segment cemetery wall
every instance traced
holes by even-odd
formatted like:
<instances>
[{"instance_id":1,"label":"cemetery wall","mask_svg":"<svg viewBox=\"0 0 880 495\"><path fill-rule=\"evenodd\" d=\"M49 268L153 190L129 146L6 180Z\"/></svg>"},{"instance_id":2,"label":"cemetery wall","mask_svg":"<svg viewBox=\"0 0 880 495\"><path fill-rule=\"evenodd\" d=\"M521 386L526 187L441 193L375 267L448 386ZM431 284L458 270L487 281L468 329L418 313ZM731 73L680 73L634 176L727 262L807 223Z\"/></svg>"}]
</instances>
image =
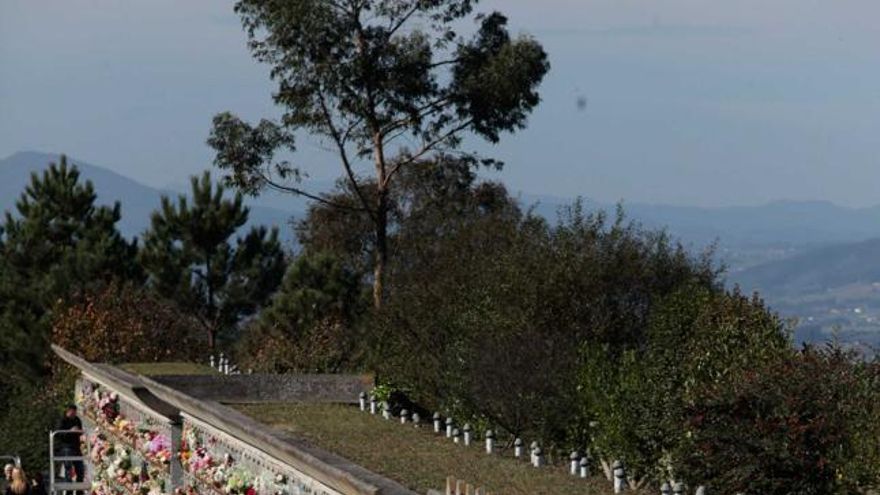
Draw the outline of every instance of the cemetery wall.
<instances>
[{"instance_id":1,"label":"cemetery wall","mask_svg":"<svg viewBox=\"0 0 880 495\"><path fill-rule=\"evenodd\" d=\"M318 377L313 381L303 375L286 383L260 375L249 379L223 375L222 380L198 379L186 386L182 377L166 377L159 381L131 374L109 365L90 363L57 346L52 347L57 355L81 371L75 392L84 422L84 452L87 458L86 474L95 495L304 495L415 495L411 491L393 481L366 470L341 457L317 448L247 417L217 401L230 394L221 389L227 385L249 400L309 400L328 401L345 393L345 402L368 388L371 377Z\"/></svg>"}]
</instances>

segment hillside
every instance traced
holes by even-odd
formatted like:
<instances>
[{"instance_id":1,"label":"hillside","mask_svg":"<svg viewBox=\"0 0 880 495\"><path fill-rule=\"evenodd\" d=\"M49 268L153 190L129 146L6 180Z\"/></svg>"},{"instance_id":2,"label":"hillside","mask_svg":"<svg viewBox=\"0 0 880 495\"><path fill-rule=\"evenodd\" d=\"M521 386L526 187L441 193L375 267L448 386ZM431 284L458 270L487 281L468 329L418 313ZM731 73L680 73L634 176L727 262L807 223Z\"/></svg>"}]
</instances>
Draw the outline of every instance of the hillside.
<instances>
[{"instance_id":1,"label":"hillside","mask_svg":"<svg viewBox=\"0 0 880 495\"><path fill-rule=\"evenodd\" d=\"M745 270L737 274L733 279L745 290L756 290L768 296L795 296L824 291L852 284L870 284L880 281L880 239L876 238L860 242L832 245L811 250L788 258L759 265Z\"/></svg>"},{"instance_id":2,"label":"hillside","mask_svg":"<svg viewBox=\"0 0 880 495\"><path fill-rule=\"evenodd\" d=\"M759 265L729 276L730 282L739 284L745 291L758 291L774 310L785 318L796 318L795 341L823 342L835 335L843 342L873 347L880 345L880 238L858 242L833 245L810 250L792 257Z\"/></svg>"},{"instance_id":3,"label":"hillside","mask_svg":"<svg viewBox=\"0 0 880 495\"><path fill-rule=\"evenodd\" d=\"M140 237L143 231L148 227L150 214L159 206L161 195L177 196L179 192L156 189L145 185L105 168L83 162L72 157L67 158L79 168L82 178L91 180L98 195L98 204L111 204L118 200L122 205L122 218L119 224L120 231L127 237ZM59 155L39 152L20 152L0 160L0 211L15 211L15 203L29 181L31 173L40 171L47 167L50 162L57 162ZM293 215L302 215L302 210L288 212L283 210L254 205L250 200L250 219L245 228L254 225L278 226L283 242L289 247L293 246L294 236L288 222Z\"/></svg>"}]
</instances>

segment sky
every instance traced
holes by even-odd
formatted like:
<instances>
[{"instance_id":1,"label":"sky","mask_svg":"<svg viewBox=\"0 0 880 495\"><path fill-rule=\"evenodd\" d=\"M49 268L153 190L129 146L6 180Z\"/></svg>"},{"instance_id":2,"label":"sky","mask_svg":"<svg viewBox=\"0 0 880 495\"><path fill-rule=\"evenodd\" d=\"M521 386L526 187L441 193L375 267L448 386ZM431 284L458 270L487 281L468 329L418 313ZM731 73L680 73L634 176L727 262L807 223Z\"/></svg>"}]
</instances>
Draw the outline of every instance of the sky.
<instances>
[{"instance_id":1,"label":"sky","mask_svg":"<svg viewBox=\"0 0 880 495\"><path fill-rule=\"evenodd\" d=\"M880 3L875 0L482 0L479 9L505 11L515 31L535 36L549 52L552 68L541 89L543 102L530 118L528 129L506 136L495 146L468 139L467 146L506 161L504 172L487 176L503 180L513 191L597 200L706 206L753 205L778 200L823 200L856 207L880 204L880 15ZM231 0L0 0L0 157L24 150L62 152L157 187L180 187L190 175L210 167L212 152L205 144L213 114L228 110L250 120L276 116L267 67L252 61ZM340 172L332 155L323 151L320 141L301 140L297 159L317 182L331 180Z\"/></svg>"}]
</instances>

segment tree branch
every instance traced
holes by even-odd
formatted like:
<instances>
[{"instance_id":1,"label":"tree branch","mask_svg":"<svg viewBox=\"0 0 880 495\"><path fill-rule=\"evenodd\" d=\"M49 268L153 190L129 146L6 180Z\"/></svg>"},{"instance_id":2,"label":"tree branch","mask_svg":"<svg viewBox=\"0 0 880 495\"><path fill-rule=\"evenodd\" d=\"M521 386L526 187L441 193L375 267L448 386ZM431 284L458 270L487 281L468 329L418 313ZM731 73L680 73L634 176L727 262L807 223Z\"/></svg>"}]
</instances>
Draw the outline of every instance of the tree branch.
<instances>
[{"instance_id":1,"label":"tree branch","mask_svg":"<svg viewBox=\"0 0 880 495\"><path fill-rule=\"evenodd\" d=\"M445 65L453 64L458 62L462 59L459 57L441 61L432 63L427 67L431 69L436 68Z\"/></svg>"},{"instance_id":2,"label":"tree branch","mask_svg":"<svg viewBox=\"0 0 880 495\"><path fill-rule=\"evenodd\" d=\"M411 9L399 19L396 23L389 27L388 36L389 38L395 34L409 19L413 15L418 11L420 2L416 1Z\"/></svg>"},{"instance_id":3,"label":"tree branch","mask_svg":"<svg viewBox=\"0 0 880 495\"><path fill-rule=\"evenodd\" d=\"M451 102L448 101L451 97L447 95L427 103L416 109L417 117L413 118L409 117L395 121L390 124L380 131L383 137L384 136L418 119L421 119L446 108Z\"/></svg>"},{"instance_id":4,"label":"tree branch","mask_svg":"<svg viewBox=\"0 0 880 495\"><path fill-rule=\"evenodd\" d=\"M326 124L330 132L331 137L336 144L347 176L352 185L355 192L363 207L363 210L366 211L373 221L376 221L376 214L370 207L369 203L365 195L361 189L355 176L345 147L345 143L342 139L338 131L333 123L331 115L322 92L318 92L319 100Z\"/></svg>"},{"instance_id":5,"label":"tree branch","mask_svg":"<svg viewBox=\"0 0 880 495\"><path fill-rule=\"evenodd\" d=\"M292 186L283 185L274 181L266 175L260 172L260 176L263 181L272 188L279 191L296 194L313 200L328 206L340 209L359 212L364 212L364 209L355 207L332 201L323 197Z\"/></svg>"},{"instance_id":6,"label":"tree branch","mask_svg":"<svg viewBox=\"0 0 880 495\"><path fill-rule=\"evenodd\" d=\"M437 145L473 124L473 119L468 119L459 125L451 129L445 133L431 141L423 145L420 150L406 159L396 163L388 173L386 179L386 183L390 180L392 176L398 172L400 168L416 161L427 153L433 150Z\"/></svg>"}]
</instances>

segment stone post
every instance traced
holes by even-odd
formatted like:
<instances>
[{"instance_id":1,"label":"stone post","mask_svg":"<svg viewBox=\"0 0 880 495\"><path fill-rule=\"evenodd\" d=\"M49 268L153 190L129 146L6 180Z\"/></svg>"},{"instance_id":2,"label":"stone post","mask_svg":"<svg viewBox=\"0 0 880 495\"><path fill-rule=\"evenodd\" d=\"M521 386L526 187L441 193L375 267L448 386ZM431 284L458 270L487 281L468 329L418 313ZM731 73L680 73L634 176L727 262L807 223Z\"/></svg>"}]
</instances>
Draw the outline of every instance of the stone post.
<instances>
[{"instance_id":1,"label":"stone post","mask_svg":"<svg viewBox=\"0 0 880 495\"><path fill-rule=\"evenodd\" d=\"M359 406L361 411L366 411L367 405L367 395L364 391L359 394Z\"/></svg>"},{"instance_id":2,"label":"stone post","mask_svg":"<svg viewBox=\"0 0 880 495\"><path fill-rule=\"evenodd\" d=\"M493 454L494 450L494 446L495 436L494 431L490 429L485 432L485 446L487 454Z\"/></svg>"},{"instance_id":3,"label":"stone post","mask_svg":"<svg viewBox=\"0 0 880 495\"><path fill-rule=\"evenodd\" d=\"M612 472L614 477L613 488L615 493L623 493L625 486L625 470L623 465L621 461L617 460L612 463Z\"/></svg>"},{"instance_id":4,"label":"stone post","mask_svg":"<svg viewBox=\"0 0 880 495\"><path fill-rule=\"evenodd\" d=\"M661 495L670 495L672 494L672 490L670 485L668 482L664 482L660 487L660 491Z\"/></svg>"},{"instance_id":5,"label":"stone post","mask_svg":"<svg viewBox=\"0 0 880 495\"><path fill-rule=\"evenodd\" d=\"M375 396L371 395L370 394L369 400L370 414L376 415L377 411L377 402Z\"/></svg>"},{"instance_id":6,"label":"stone post","mask_svg":"<svg viewBox=\"0 0 880 495\"><path fill-rule=\"evenodd\" d=\"M176 455L173 455L170 461L170 479L171 489L183 486L183 468L180 457ZM172 452L179 452L182 439L182 426L178 424L171 424L171 436L170 440Z\"/></svg>"},{"instance_id":7,"label":"stone post","mask_svg":"<svg viewBox=\"0 0 880 495\"><path fill-rule=\"evenodd\" d=\"M439 434L441 431L441 416L439 412L435 412L433 415L434 432Z\"/></svg>"},{"instance_id":8,"label":"stone post","mask_svg":"<svg viewBox=\"0 0 880 495\"><path fill-rule=\"evenodd\" d=\"M409 416L409 411L406 409L402 409L400 413L400 420L401 424L406 424L408 420Z\"/></svg>"},{"instance_id":9,"label":"stone post","mask_svg":"<svg viewBox=\"0 0 880 495\"><path fill-rule=\"evenodd\" d=\"M446 437L448 438L452 438L454 421L451 417L447 417L445 422L446 428Z\"/></svg>"},{"instance_id":10,"label":"stone post","mask_svg":"<svg viewBox=\"0 0 880 495\"><path fill-rule=\"evenodd\" d=\"M535 452L539 447L539 445L537 441L533 441L530 445L530 461L533 465L535 462Z\"/></svg>"},{"instance_id":11,"label":"stone post","mask_svg":"<svg viewBox=\"0 0 880 495\"><path fill-rule=\"evenodd\" d=\"M215 360L215 356L212 354L211 354L209 359L209 363L211 368L216 369Z\"/></svg>"},{"instance_id":12,"label":"stone post","mask_svg":"<svg viewBox=\"0 0 880 495\"><path fill-rule=\"evenodd\" d=\"M518 458L522 457L523 453L523 447L524 443L522 439L520 438L516 438L514 444L514 455L517 459Z\"/></svg>"},{"instance_id":13,"label":"stone post","mask_svg":"<svg viewBox=\"0 0 880 495\"><path fill-rule=\"evenodd\" d=\"M676 495L680 495L684 494L685 490L683 483L679 482L676 482L673 487L673 494Z\"/></svg>"},{"instance_id":14,"label":"stone post","mask_svg":"<svg viewBox=\"0 0 880 495\"><path fill-rule=\"evenodd\" d=\"M458 443L460 442L460 437L461 433L458 428L454 428L452 432L452 434L453 442L457 444Z\"/></svg>"},{"instance_id":15,"label":"stone post","mask_svg":"<svg viewBox=\"0 0 880 495\"><path fill-rule=\"evenodd\" d=\"M390 405L387 401L383 401L382 404L382 414L384 418L384 419L389 420L391 419L391 409Z\"/></svg>"},{"instance_id":16,"label":"stone post","mask_svg":"<svg viewBox=\"0 0 880 495\"><path fill-rule=\"evenodd\" d=\"M465 446L470 446L472 438L471 439L472 435L471 426L469 423L465 423L462 430L463 436L463 441Z\"/></svg>"},{"instance_id":17,"label":"stone post","mask_svg":"<svg viewBox=\"0 0 880 495\"><path fill-rule=\"evenodd\" d=\"M412 420L415 428L420 428L420 420L421 420L420 416L418 412L414 412L412 416Z\"/></svg>"},{"instance_id":18,"label":"stone post","mask_svg":"<svg viewBox=\"0 0 880 495\"><path fill-rule=\"evenodd\" d=\"M544 455L542 450L539 446L534 451L533 457L534 457L533 465L537 468L542 467L544 463Z\"/></svg>"},{"instance_id":19,"label":"stone post","mask_svg":"<svg viewBox=\"0 0 880 495\"><path fill-rule=\"evenodd\" d=\"M585 456L580 459L579 464L579 473L581 478L587 478L589 475L589 460L587 456Z\"/></svg>"},{"instance_id":20,"label":"stone post","mask_svg":"<svg viewBox=\"0 0 880 495\"><path fill-rule=\"evenodd\" d=\"M580 456L577 451L572 451L570 454L570 473L573 477L578 475Z\"/></svg>"},{"instance_id":21,"label":"stone post","mask_svg":"<svg viewBox=\"0 0 880 495\"><path fill-rule=\"evenodd\" d=\"M695 495L706 495L706 487L701 485L702 486L698 486L695 491Z\"/></svg>"}]
</instances>

